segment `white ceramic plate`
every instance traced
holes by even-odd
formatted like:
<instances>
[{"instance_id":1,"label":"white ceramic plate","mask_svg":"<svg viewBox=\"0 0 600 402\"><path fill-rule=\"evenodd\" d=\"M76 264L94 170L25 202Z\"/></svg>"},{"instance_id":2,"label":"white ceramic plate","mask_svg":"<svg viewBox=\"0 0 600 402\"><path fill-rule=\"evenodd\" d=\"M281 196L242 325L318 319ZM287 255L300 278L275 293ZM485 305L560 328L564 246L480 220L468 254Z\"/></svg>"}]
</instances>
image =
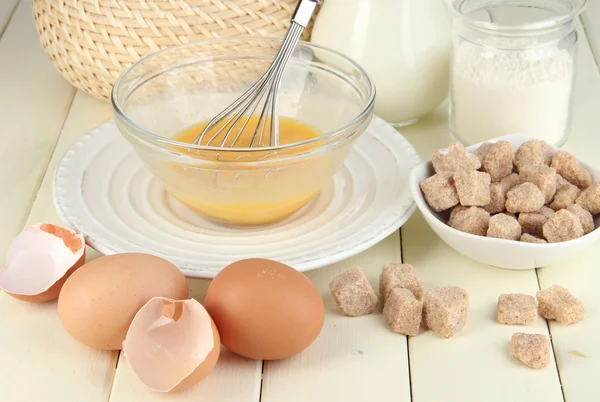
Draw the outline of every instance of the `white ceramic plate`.
<instances>
[{"instance_id":1,"label":"white ceramic plate","mask_svg":"<svg viewBox=\"0 0 600 402\"><path fill-rule=\"evenodd\" d=\"M409 187L408 177L411 170L420 163L418 154L405 138L380 118L374 118L366 133L358 139L345 163L318 197L295 215L277 224L251 229L224 227L205 219L170 196L146 168L112 121L85 134L67 151L55 173L54 196L56 207L67 225L83 234L88 245L104 254L140 252L158 255L174 263L189 277L212 278L229 263L245 258L260 257L281 261L302 272L325 266L350 257L369 248L400 228L416 209Z\"/></svg>"},{"instance_id":2,"label":"white ceramic plate","mask_svg":"<svg viewBox=\"0 0 600 402\"><path fill-rule=\"evenodd\" d=\"M431 161L427 161L418 166L411 172L410 181L411 190L418 207L430 226L447 244L460 253L478 262L498 267L516 270L524 270L543 267L558 264L571 258L595 242L600 238L600 228L580 238L564 242L548 244L535 244L473 235L455 229L446 224L446 214L434 212L427 203L419 187L420 182L434 173ZM490 140L490 142L505 140L510 142L515 152L522 143L533 138L522 135L510 135ZM591 174L594 182L600 181L600 173L589 165L581 161L580 162ZM478 148L480 144L476 144L466 148L472 152ZM600 218L596 218L596 228L600 223Z\"/></svg>"}]
</instances>

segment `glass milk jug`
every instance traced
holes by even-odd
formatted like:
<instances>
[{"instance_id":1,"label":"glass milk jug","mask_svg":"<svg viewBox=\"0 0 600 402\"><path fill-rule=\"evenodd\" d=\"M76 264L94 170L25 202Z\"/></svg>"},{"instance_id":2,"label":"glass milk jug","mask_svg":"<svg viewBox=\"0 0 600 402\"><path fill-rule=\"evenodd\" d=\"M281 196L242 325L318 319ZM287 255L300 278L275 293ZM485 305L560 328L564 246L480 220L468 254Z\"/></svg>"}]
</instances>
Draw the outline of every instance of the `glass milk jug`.
<instances>
[{"instance_id":1,"label":"glass milk jug","mask_svg":"<svg viewBox=\"0 0 600 402\"><path fill-rule=\"evenodd\" d=\"M368 72L377 87L375 114L392 124L399 126L413 123L439 105L447 97L449 80L449 59L451 51L451 17L443 0L325 0L317 16L311 35L311 42L336 50L354 59Z\"/></svg>"}]
</instances>

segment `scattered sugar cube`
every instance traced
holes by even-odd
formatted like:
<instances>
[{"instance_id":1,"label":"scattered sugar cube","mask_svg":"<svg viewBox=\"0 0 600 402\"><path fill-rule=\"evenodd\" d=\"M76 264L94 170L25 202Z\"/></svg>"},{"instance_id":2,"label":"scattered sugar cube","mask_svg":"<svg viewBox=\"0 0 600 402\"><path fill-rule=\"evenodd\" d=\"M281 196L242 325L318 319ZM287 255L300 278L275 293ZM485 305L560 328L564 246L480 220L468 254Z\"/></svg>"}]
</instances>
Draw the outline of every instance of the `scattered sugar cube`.
<instances>
[{"instance_id":1,"label":"scattered sugar cube","mask_svg":"<svg viewBox=\"0 0 600 402\"><path fill-rule=\"evenodd\" d=\"M521 235L521 227L519 223L516 219L505 214L498 214L491 217L489 221L489 226L487 232L487 236L489 237L512 240L519 240Z\"/></svg>"},{"instance_id":2,"label":"scattered sugar cube","mask_svg":"<svg viewBox=\"0 0 600 402\"><path fill-rule=\"evenodd\" d=\"M537 237L527 233L523 233L520 239L521 242L533 243L542 244L546 244L547 242L546 240Z\"/></svg>"},{"instance_id":3,"label":"scattered sugar cube","mask_svg":"<svg viewBox=\"0 0 600 402\"><path fill-rule=\"evenodd\" d=\"M518 221L521 227L523 233L527 233L534 236L543 236L543 226L549 218L543 214L537 213L523 213L519 214Z\"/></svg>"},{"instance_id":4,"label":"scattered sugar cube","mask_svg":"<svg viewBox=\"0 0 600 402\"><path fill-rule=\"evenodd\" d=\"M489 225L490 215L488 212L481 208L477 207L471 207L456 213L452 222L449 222L450 226L458 230L480 236L486 236Z\"/></svg>"},{"instance_id":5,"label":"scattered sugar cube","mask_svg":"<svg viewBox=\"0 0 600 402\"><path fill-rule=\"evenodd\" d=\"M468 294L463 288L452 286L433 288L425 294L423 309L423 319L427 327L435 332L442 338L449 338L453 336L465 326L468 318L469 300Z\"/></svg>"},{"instance_id":6,"label":"scattered sugar cube","mask_svg":"<svg viewBox=\"0 0 600 402\"><path fill-rule=\"evenodd\" d=\"M551 165L564 179L582 189L589 187L592 183L592 179L590 173L584 168L580 164L573 155L565 151L559 151L553 156Z\"/></svg>"},{"instance_id":7,"label":"scattered sugar cube","mask_svg":"<svg viewBox=\"0 0 600 402\"><path fill-rule=\"evenodd\" d=\"M580 221L578 217L570 211L564 209L556 212L553 217L546 221L543 226L543 236L549 243L553 243L571 240L583 236L584 232Z\"/></svg>"},{"instance_id":8,"label":"scattered sugar cube","mask_svg":"<svg viewBox=\"0 0 600 402\"><path fill-rule=\"evenodd\" d=\"M591 186L583 191L577 198L576 203L581 206L588 211L593 215L600 213L600 183L596 183Z\"/></svg>"},{"instance_id":9,"label":"scattered sugar cube","mask_svg":"<svg viewBox=\"0 0 600 402\"><path fill-rule=\"evenodd\" d=\"M438 212L446 210L454 206L459 203L458 195L454 184L453 173L449 172L440 172L424 180L420 184L420 188L427 202L431 208Z\"/></svg>"},{"instance_id":10,"label":"scattered sugar cube","mask_svg":"<svg viewBox=\"0 0 600 402\"><path fill-rule=\"evenodd\" d=\"M529 325L535 322L538 315L536 301L533 296L524 294L501 294L498 299L497 319L499 323L510 325Z\"/></svg>"},{"instance_id":11,"label":"scattered sugar cube","mask_svg":"<svg viewBox=\"0 0 600 402\"><path fill-rule=\"evenodd\" d=\"M534 184L541 190L545 197L545 203L551 202L556 192L556 172L554 168L544 165L530 165L522 167L519 174L521 183L529 182Z\"/></svg>"},{"instance_id":12,"label":"scattered sugar cube","mask_svg":"<svg viewBox=\"0 0 600 402\"><path fill-rule=\"evenodd\" d=\"M420 300L423 296L424 290L424 284L422 279L420 278L415 269L411 264L390 263L383 265L379 280L379 293L385 303L389 295L394 288L404 288L410 290L416 298Z\"/></svg>"},{"instance_id":13,"label":"scattered sugar cube","mask_svg":"<svg viewBox=\"0 0 600 402\"><path fill-rule=\"evenodd\" d=\"M565 209L574 204L581 191L578 187L570 183L566 182L566 183L558 189L550 206L553 210L557 211L561 209Z\"/></svg>"},{"instance_id":14,"label":"scattered sugar cube","mask_svg":"<svg viewBox=\"0 0 600 402\"><path fill-rule=\"evenodd\" d=\"M514 164L518 171L520 172L523 167L531 165L550 165L554 152L552 148L545 142L541 140L529 140L522 144L516 151L514 159Z\"/></svg>"},{"instance_id":15,"label":"scattered sugar cube","mask_svg":"<svg viewBox=\"0 0 600 402\"><path fill-rule=\"evenodd\" d=\"M478 157L474 157L466 150L462 144L458 143L455 143L446 148L443 148L433 153L432 160L433 167L436 173L445 172L455 172L461 170L476 170L481 167L481 163Z\"/></svg>"},{"instance_id":16,"label":"scattered sugar cube","mask_svg":"<svg viewBox=\"0 0 600 402\"><path fill-rule=\"evenodd\" d=\"M566 180L561 176L561 175L557 173L556 175L557 179L557 189L559 189L563 186L567 184L571 184Z\"/></svg>"},{"instance_id":17,"label":"scattered sugar cube","mask_svg":"<svg viewBox=\"0 0 600 402\"><path fill-rule=\"evenodd\" d=\"M481 158L482 170L490 175L492 182L498 182L500 181L512 173L513 165L513 153L511 144L507 141L500 141L485 147L484 151L476 154Z\"/></svg>"},{"instance_id":18,"label":"scattered sugar cube","mask_svg":"<svg viewBox=\"0 0 600 402\"><path fill-rule=\"evenodd\" d=\"M540 369L547 367L550 362L550 342L548 336L540 334L515 333L513 334L509 343L509 354L526 365L531 368Z\"/></svg>"},{"instance_id":19,"label":"scattered sugar cube","mask_svg":"<svg viewBox=\"0 0 600 402\"><path fill-rule=\"evenodd\" d=\"M482 207L491 214L502 213L505 209L506 193L515 186L519 184L519 175L513 173L503 179L499 182L491 183L490 188L490 203Z\"/></svg>"},{"instance_id":20,"label":"scattered sugar cube","mask_svg":"<svg viewBox=\"0 0 600 402\"><path fill-rule=\"evenodd\" d=\"M516 213L529 212L535 212L545 205L545 197L544 195L535 184L527 182L516 186L507 192L505 207L508 212Z\"/></svg>"},{"instance_id":21,"label":"scattered sugar cube","mask_svg":"<svg viewBox=\"0 0 600 402\"><path fill-rule=\"evenodd\" d=\"M360 316L373 313L376 309L378 305L378 298L363 270L359 268L354 268L339 274L330 282L329 289L336 303L343 314L349 316Z\"/></svg>"},{"instance_id":22,"label":"scattered sugar cube","mask_svg":"<svg viewBox=\"0 0 600 402\"><path fill-rule=\"evenodd\" d=\"M491 181L490 176L488 173L476 171L472 170L473 171L459 171L454 174L454 181L461 206L484 206L490 203L490 185Z\"/></svg>"},{"instance_id":23,"label":"scattered sugar cube","mask_svg":"<svg viewBox=\"0 0 600 402\"><path fill-rule=\"evenodd\" d=\"M419 330L422 318L423 302L416 299L410 290L403 288L393 288L385 303L383 310L384 319L394 332L412 336L417 336Z\"/></svg>"},{"instance_id":24,"label":"scattered sugar cube","mask_svg":"<svg viewBox=\"0 0 600 402\"><path fill-rule=\"evenodd\" d=\"M569 325L581 321L584 317L584 307L581 301L575 298L568 289L558 285L554 285L542 290L538 291L536 295L538 303L540 315L549 320L555 320L564 325Z\"/></svg>"},{"instance_id":25,"label":"scattered sugar cube","mask_svg":"<svg viewBox=\"0 0 600 402\"><path fill-rule=\"evenodd\" d=\"M576 215L579 219L581 223L583 230L584 234L587 234L591 232L595 229L594 219L590 212L580 206L581 205L572 204L566 209Z\"/></svg>"}]
</instances>

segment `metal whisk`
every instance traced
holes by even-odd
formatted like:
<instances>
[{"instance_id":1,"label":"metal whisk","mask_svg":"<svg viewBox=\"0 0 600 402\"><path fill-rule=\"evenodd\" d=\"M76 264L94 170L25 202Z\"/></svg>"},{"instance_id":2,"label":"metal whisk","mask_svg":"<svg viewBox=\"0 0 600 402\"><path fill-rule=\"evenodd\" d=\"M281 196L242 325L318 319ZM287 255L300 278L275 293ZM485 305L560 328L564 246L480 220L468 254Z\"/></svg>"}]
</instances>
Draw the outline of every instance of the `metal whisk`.
<instances>
[{"instance_id":1,"label":"metal whisk","mask_svg":"<svg viewBox=\"0 0 600 402\"><path fill-rule=\"evenodd\" d=\"M234 102L212 119L192 143L210 146L225 147L228 140L232 134L237 131L236 135L233 140L228 146L233 149L252 117L262 103L261 111L250 143L250 147L261 146L265 134L266 126L269 125L269 146L279 146L278 94L283 74L303 31L308 24L317 5L321 4L324 0L300 0L292 17L291 24L271 65L261 78ZM216 131L206 142L202 142L210 131L218 127ZM227 130L219 145L216 140L222 133ZM226 120L220 128L219 125Z\"/></svg>"}]
</instances>

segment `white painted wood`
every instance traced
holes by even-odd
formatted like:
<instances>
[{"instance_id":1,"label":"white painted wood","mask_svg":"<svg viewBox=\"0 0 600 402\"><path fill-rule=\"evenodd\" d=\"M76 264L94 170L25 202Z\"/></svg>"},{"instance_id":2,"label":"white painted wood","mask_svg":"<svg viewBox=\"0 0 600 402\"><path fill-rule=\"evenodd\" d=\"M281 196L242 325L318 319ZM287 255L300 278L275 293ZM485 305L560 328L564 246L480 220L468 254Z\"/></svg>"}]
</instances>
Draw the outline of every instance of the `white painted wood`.
<instances>
[{"instance_id":1,"label":"white painted wood","mask_svg":"<svg viewBox=\"0 0 600 402\"><path fill-rule=\"evenodd\" d=\"M321 335L310 347L300 354L289 359L265 363L261 402L296 402L317 401L340 402L389 401L410 402L410 392L406 343L406 337L393 332L386 326L380 309L374 314L361 317L346 317L340 313L332 298L328 287L331 280L337 273L359 266L365 270L374 288L378 289L378 279L383 263L400 262L399 234L395 233L377 245L355 257L329 267L306 273L320 290L326 304L326 321Z\"/></svg>"},{"instance_id":2,"label":"white painted wood","mask_svg":"<svg viewBox=\"0 0 600 402\"><path fill-rule=\"evenodd\" d=\"M33 305L16 300L1 292L0 297L0 315L12 318L3 320L0 336L0 400L4 402L39 401L104 402L108 400L118 353L94 350L79 343L69 336L61 325L57 315L56 302L49 302L42 305ZM27 223L45 222L61 224L52 201L52 183L54 169L68 146L83 131L101 122L109 110L106 105L87 97L78 96L67 121L36 198ZM34 166L34 161L26 160L22 162ZM88 259L97 255L89 250ZM2 214L11 210L1 209ZM85 115L88 119L76 119ZM1 235L7 235L5 230Z\"/></svg>"},{"instance_id":3,"label":"white painted wood","mask_svg":"<svg viewBox=\"0 0 600 402\"><path fill-rule=\"evenodd\" d=\"M51 64L40 45L31 13L31 4L24 0L19 6L0 42L0 120L2 127L0 134L0 188L4 189L0 202L0 220L2 227L0 234L0 254L2 258L10 242L20 229L27 214L42 178L74 94L74 89L60 75Z\"/></svg>"},{"instance_id":4,"label":"white painted wood","mask_svg":"<svg viewBox=\"0 0 600 402\"><path fill-rule=\"evenodd\" d=\"M597 335L600 331L600 293L598 289L600 282L600 273L598 261L600 261L600 248L596 244L584 253L566 263L537 270L542 288L557 284L567 287L577 297L581 299L586 308L586 319L576 324L565 327L555 322L550 323L553 340L566 400L570 402L590 402L600 400L600 385L598 381L600 370L600 343ZM596 167L600 169L600 162L598 158L600 146L600 74L592 54L583 37L580 55L578 75L576 83L577 99L575 105L572 135L563 148ZM593 16L594 32L599 35L600 13L599 4L592 0L589 4L588 18ZM596 46L600 44L600 36L595 36ZM590 26L589 19L586 24L586 30Z\"/></svg>"}]
</instances>

